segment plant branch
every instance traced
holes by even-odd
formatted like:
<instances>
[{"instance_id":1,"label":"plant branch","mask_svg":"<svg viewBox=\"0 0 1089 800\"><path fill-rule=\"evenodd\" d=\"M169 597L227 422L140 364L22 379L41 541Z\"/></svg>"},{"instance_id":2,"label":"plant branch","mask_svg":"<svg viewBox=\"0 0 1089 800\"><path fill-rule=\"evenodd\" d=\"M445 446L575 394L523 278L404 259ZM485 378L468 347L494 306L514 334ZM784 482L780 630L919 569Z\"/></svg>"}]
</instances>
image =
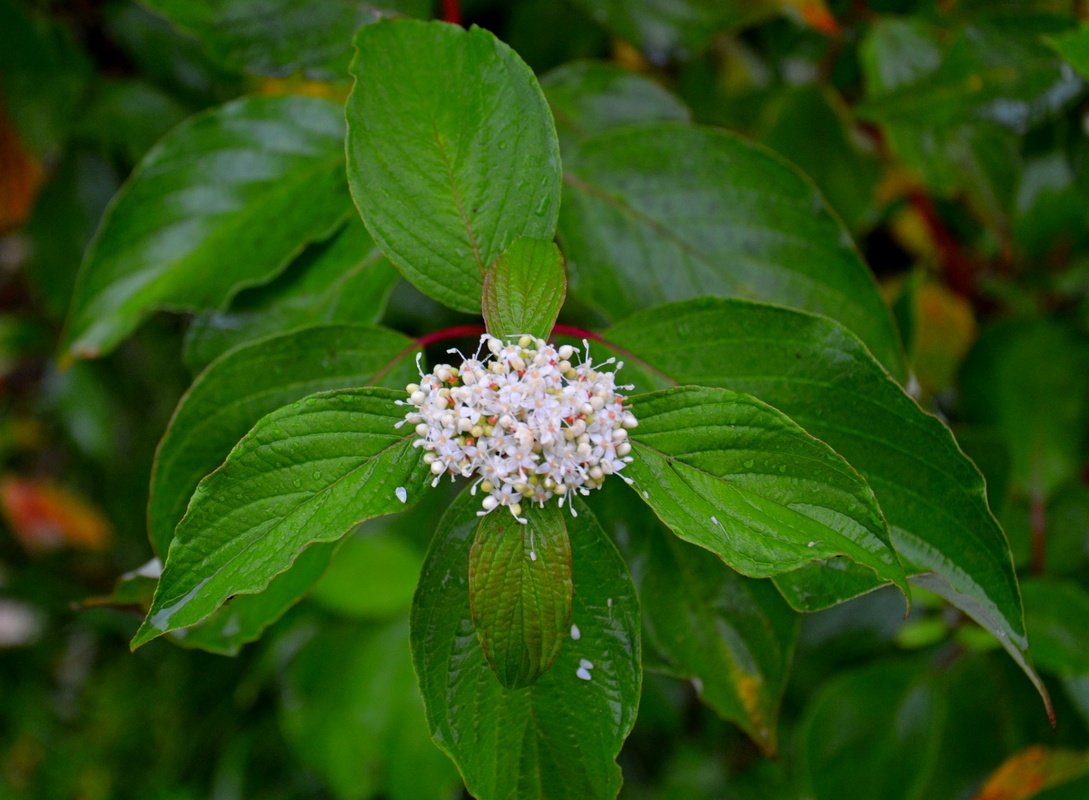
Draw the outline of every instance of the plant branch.
<instances>
[{"instance_id":1,"label":"plant branch","mask_svg":"<svg viewBox=\"0 0 1089 800\"><path fill-rule=\"evenodd\" d=\"M461 24L461 17L460 0L443 0L442 5L442 12L444 21L455 24Z\"/></svg>"}]
</instances>

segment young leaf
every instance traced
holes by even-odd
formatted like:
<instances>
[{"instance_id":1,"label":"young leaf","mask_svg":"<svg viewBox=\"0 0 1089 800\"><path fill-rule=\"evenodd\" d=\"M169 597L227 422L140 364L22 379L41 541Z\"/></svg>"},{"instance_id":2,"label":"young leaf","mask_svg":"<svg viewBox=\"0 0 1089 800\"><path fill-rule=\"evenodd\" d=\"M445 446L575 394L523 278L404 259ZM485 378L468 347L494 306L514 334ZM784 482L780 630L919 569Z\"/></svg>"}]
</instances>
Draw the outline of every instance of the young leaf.
<instances>
[{"instance_id":1,"label":"young leaf","mask_svg":"<svg viewBox=\"0 0 1089 800\"><path fill-rule=\"evenodd\" d=\"M557 318L566 295L566 280L563 257L556 245L549 241L522 238L517 240L498 257L485 276L483 288L483 313L489 334L501 338L505 338L521 334L547 339Z\"/></svg>"},{"instance_id":2,"label":"young leaf","mask_svg":"<svg viewBox=\"0 0 1089 800\"><path fill-rule=\"evenodd\" d=\"M477 522L478 500L465 492L451 506L436 533L422 573L412 612L412 649L433 739L457 763L470 793L482 800L517 797L526 800L560 797L614 797L620 788L620 771L613 761L633 724L640 694L641 674L638 602L626 565L585 506L575 503L579 516L568 521L572 554L574 591L571 640L565 643L552 668L529 688L505 690L487 665L471 620L468 580L469 554ZM481 724L482 720L502 721L502 725Z\"/></svg>"},{"instance_id":3,"label":"young leaf","mask_svg":"<svg viewBox=\"0 0 1089 800\"><path fill-rule=\"evenodd\" d=\"M479 314L483 279L488 266L518 237L552 239L560 198L560 161L556 135L549 109L531 71L512 50L479 27L467 31L446 23L394 20L363 27L356 38L357 54L350 70L357 81L348 100L348 178L356 206L376 242L405 276L424 293L458 310Z\"/></svg>"},{"instance_id":4,"label":"young leaf","mask_svg":"<svg viewBox=\"0 0 1089 800\"><path fill-rule=\"evenodd\" d=\"M742 297L789 305L833 316L859 335L883 364L899 377L903 372L902 356L893 322L872 278L846 231L807 177L772 152L723 131L669 123L655 123L614 130L592 138L574 150L567 161L566 188L561 216L561 236L571 267L571 293L616 318L658 303L710 294Z\"/></svg>"},{"instance_id":5,"label":"young leaf","mask_svg":"<svg viewBox=\"0 0 1089 800\"><path fill-rule=\"evenodd\" d=\"M339 106L328 101L296 96L246 98L195 116L173 130L146 155L110 206L87 253L75 289L63 347L73 357L94 357L109 351L154 309L201 310L221 308L239 289L268 281L285 268L307 243L327 237L351 210L342 175L344 126Z\"/></svg>"},{"instance_id":6,"label":"young leaf","mask_svg":"<svg viewBox=\"0 0 1089 800\"><path fill-rule=\"evenodd\" d=\"M625 470L637 492L675 534L710 551L742 574L761 578L796 569L815 560L843 554L909 593L903 571L890 544L881 510L865 481L830 447L808 434L789 418L753 397L721 389L691 386L636 396L630 400L640 425L631 434L633 460Z\"/></svg>"},{"instance_id":7,"label":"young leaf","mask_svg":"<svg viewBox=\"0 0 1089 800\"><path fill-rule=\"evenodd\" d=\"M580 61L566 64L541 77L541 84L552 111L563 152L595 134L636 122L667 121L690 122L691 113L684 103L653 80L609 63Z\"/></svg>"},{"instance_id":8,"label":"young leaf","mask_svg":"<svg viewBox=\"0 0 1089 800\"><path fill-rule=\"evenodd\" d=\"M324 0L318 3L299 3L293 0L148 0L147 5L199 39L217 61L231 68L260 75L287 76L300 73L313 80L346 80L348 63L351 55L351 34L361 26L373 22L384 14L397 13L425 16L430 12L427 0Z\"/></svg>"},{"instance_id":9,"label":"young leaf","mask_svg":"<svg viewBox=\"0 0 1089 800\"><path fill-rule=\"evenodd\" d=\"M768 582L747 579L732 571L710 553L680 541L648 514L630 514L628 493L605 488L607 516L601 517L601 502L593 504L604 525L613 530L632 570L640 596L647 642L667 662L667 672L694 682L702 700L722 717L734 721L770 756L777 750L777 717L790 670L798 631L798 618Z\"/></svg>"},{"instance_id":10,"label":"young leaf","mask_svg":"<svg viewBox=\"0 0 1089 800\"><path fill-rule=\"evenodd\" d=\"M486 660L501 685L507 689L518 689L531 685L552 666L569 631L572 606L571 547L562 513L555 504L541 508L531 506L525 510L526 524L520 523L503 507L481 518L470 552L469 567L469 591L471 614Z\"/></svg>"},{"instance_id":11,"label":"young leaf","mask_svg":"<svg viewBox=\"0 0 1089 800\"><path fill-rule=\"evenodd\" d=\"M333 541L362 521L404 509L398 490L405 487L409 503L419 501L429 475L418 448L412 447L413 435L397 431L393 426L403 418L394 402L403 394L382 387L324 392L283 407L261 419L231 452L223 466L200 482L170 547L153 605L132 643L135 648L164 633L202 621L233 595L261 593L273 578L288 569L305 548L315 543Z\"/></svg>"},{"instance_id":12,"label":"young leaf","mask_svg":"<svg viewBox=\"0 0 1089 800\"><path fill-rule=\"evenodd\" d=\"M374 324L380 320L399 274L376 248L361 221L353 218L329 240L311 246L273 282L238 295L228 310L199 315L193 319L186 333L184 355L186 366L195 374L228 350L245 343L298 328L337 323Z\"/></svg>"},{"instance_id":13,"label":"young leaf","mask_svg":"<svg viewBox=\"0 0 1089 800\"><path fill-rule=\"evenodd\" d=\"M975 466L963 454L945 425L919 408L848 331L828 319L786 309L737 300L706 299L656 308L632 317L605 333L626 359L625 374L644 387L692 383L749 392L781 410L810 433L828 443L868 480L888 521L893 544L918 581L946 597L992 632L1042 692L1042 686L1029 661L1019 591L1006 538L988 508L983 480Z\"/></svg>"},{"instance_id":14,"label":"young leaf","mask_svg":"<svg viewBox=\"0 0 1089 800\"><path fill-rule=\"evenodd\" d=\"M198 482L223 462L233 446L261 417L287 404L320 391L365 385L377 380L392 386L404 386L411 366L412 342L401 334L383 328L360 326L329 326L301 330L247 344L221 357L199 376L180 401L170 425L159 446L153 467L148 508L149 532L155 551L165 555L174 531Z\"/></svg>"}]
</instances>

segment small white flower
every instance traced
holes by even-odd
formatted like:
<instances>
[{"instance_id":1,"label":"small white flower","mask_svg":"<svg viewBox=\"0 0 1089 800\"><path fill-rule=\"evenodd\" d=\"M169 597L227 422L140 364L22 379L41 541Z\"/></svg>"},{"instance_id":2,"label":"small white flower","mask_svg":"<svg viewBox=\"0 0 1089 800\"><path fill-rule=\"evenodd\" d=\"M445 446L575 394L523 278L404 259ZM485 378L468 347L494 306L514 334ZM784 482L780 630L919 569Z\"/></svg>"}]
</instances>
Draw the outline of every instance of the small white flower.
<instances>
[{"instance_id":1,"label":"small white flower","mask_svg":"<svg viewBox=\"0 0 1089 800\"><path fill-rule=\"evenodd\" d=\"M615 385L615 372L600 369L614 363L613 358L596 366L590 359L587 341L582 363L571 363L579 349L566 344L558 349L540 339L524 336L509 344L485 334L475 358L464 358L459 367L441 364L406 388L409 409L404 421L413 427L418 437L413 446L422 447L436 484L443 474L476 478L472 492L483 491L481 517L502 504L522 523L522 501L543 504L558 494L560 506L575 492L584 495L601 486L608 475L619 473L631 459L627 431L638 423L616 390L633 388ZM487 353L481 361L480 349Z\"/></svg>"}]
</instances>

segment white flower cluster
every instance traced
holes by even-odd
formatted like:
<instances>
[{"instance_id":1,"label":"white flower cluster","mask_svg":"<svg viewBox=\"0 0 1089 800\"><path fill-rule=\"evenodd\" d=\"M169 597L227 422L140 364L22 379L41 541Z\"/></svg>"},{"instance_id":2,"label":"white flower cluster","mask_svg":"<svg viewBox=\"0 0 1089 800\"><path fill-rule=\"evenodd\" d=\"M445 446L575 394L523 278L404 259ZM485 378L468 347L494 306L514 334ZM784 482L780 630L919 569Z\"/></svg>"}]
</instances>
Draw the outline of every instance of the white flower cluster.
<instances>
[{"instance_id":1,"label":"white flower cluster","mask_svg":"<svg viewBox=\"0 0 1089 800\"><path fill-rule=\"evenodd\" d=\"M413 425L419 438L413 444L426 450L424 458L438 482L443 473L477 479L471 490L485 492L480 517L503 505L522 523L522 501L542 504L558 494L560 507L573 491L584 495L601 486L607 475L619 473L631 459L628 431L638 423L615 390L633 388L614 384L614 372L600 369L615 362L614 358L594 366L586 340L583 360L577 364L571 362L580 349L567 345L557 347L526 335L511 343L484 334L476 356L464 359L459 367L441 363L429 374L421 374L421 383L407 385L409 411L404 422ZM488 354L480 361L480 350L486 346Z\"/></svg>"}]
</instances>

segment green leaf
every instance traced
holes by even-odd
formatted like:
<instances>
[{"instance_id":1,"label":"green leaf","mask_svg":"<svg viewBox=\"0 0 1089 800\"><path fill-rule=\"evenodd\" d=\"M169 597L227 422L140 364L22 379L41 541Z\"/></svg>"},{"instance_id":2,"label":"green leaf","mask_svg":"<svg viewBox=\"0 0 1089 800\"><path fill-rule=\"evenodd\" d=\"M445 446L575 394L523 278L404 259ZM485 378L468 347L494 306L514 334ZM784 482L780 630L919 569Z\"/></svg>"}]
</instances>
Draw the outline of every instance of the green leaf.
<instances>
[{"instance_id":1,"label":"green leaf","mask_svg":"<svg viewBox=\"0 0 1089 800\"><path fill-rule=\"evenodd\" d=\"M439 526L426 561L412 611L413 656L434 741L457 763L470 793L482 800L509 798L614 797L620 788L620 772L614 760L635 720L641 684L639 606L626 565L584 505L576 503L578 517L568 521L572 554L574 592L571 635L550 670L529 688L504 690L486 663L471 620L468 580L470 549L477 523L478 501L463 491Z\"/></svg>"},{"instance_id":2,"label":"green leaf","mask_svg":"<svg viewBox=\"0 0 1089 800\"><path fill-rule=\"evenodd\" d=\"M302 551L289 569L274 577L260 594L249 594L236 596L201 622L193 626L173 631L170 638L183 646L229 656L237 655L243 646L259 639L267 628L278 620L314 586L328 566L340 542L326 542L314 545Z\"/></svg>"},{"instance_id":3,"label":"green leaf","mask_svg":"<svg viewBox=\"0 0 1089 800\"><path fill-rule=\"evenodd\" d=\"M498 258L488 271L483 283L483 313L489 334L503 339L522 334L547 339L555 323L566 296L566 278L562 254L552 241L518 239Z\"/></svg>"},{"instance_id":4,"label":"green leaf","mask_svg":"<svg viewBox=\"0 0 1089 800\"><path fill-rule=\"evenodd\" d=\"M1027 23L1015 30L996 25L973 25L957 32L935 66L930 45L926 48L927 56L913 55L904 73L896 73L896 86L872 95L854 109L860 117L890 125L914 125L934 129L972 122L986 122L1021 132L1069 103L1083 89L1083 82L1063 67L1058 57L1038 40L1035 23ZM872 39L863 49L863 63L870 75L883 74L890 68L879 66L885 58L881 48L885 43L902 46L909 37L917 38L921 30L898 22L890 35ZM870 88L878 88L882 82L870 80ZM914 78L900 82L900 74Z\"/></svg>"},{"instance_id":5,"label":"green leaf","mask_svg":"<svg viewBox=\"0 0 1089 800\"><path fill-rule=\"evenodd\" d=\"M880 507L864 480L836 452L781 413L753 397L722 389L685 386L630 398L639 426L631 433L633 460L624 471L645 501L675 534L712 552L737 571L753 577L767 577L802 567L814 561L844 555L872 570L883 581L892 581L908 594L904 573L891 547Z\"/></svg>"},{"instance_id":6,"label":"green leaf","mask_svg":"<svg viewBox=\"0 0 1089 800\"><path fill-rule=\"evenodd\" d=\"M630 514L627 504L612 503L602 523L613 530L631 567L639 593L647 641L668 663L669 673L692 680L702 700L724 718L735 722L770 756L777 751L776 722L791 665L798 632L798 618L768 582L747 579L725 567L719 559L670 535L657 521L644 514Z\"/></svg>"},{"instance_id":7,"label":"green leaf","mask_svg":"<svg viewBox=\"0 0 1089 800\"><path fill-rule=\"evenodd\" d=\"M962 366L960 380L960 399L963 413L975 422L991 425L1001 436L1010 452L1013 483L1031 496L1045 498L1079 473L1083 459L1082 442L1089 429L1089 339L1071 327L1047 319L1011 319L986 327Z\"/></svg>"},{"instance_id":8,"label":"green leaf","mask_svg":"<svg viewBox=\"0 0 1089 800\"><path fill-rule=\"evenodd\" d=\"M348 179L358 210L380 248L411 282L426 294L458 310L479 314L483 279L488 266L518 237L552 239L559 207L561 167L555 130L545 99L529 68L508 48L487 31L475 27L468 31L441 22L385 21L360 29L356 42L358 52L351 69L356 82L348 101Z\"/></svg>"},{"instance_id":9,"label":"green leaf","mask_svg":"<svg viewBox=\"0 0 1089 800\"><path fill-rule=\"evenodd\" d=\"M564 152L590 136L633 123L653 121L690 122L691 113L684 103L653 80L608 63L587 61L567 63L541 77L541 84L554 116L561 147Z\"/></svg>"},{"instance_id":10,"label":"green leaf","mask_svg":"<svg viewBox=\"0 0 1089 800\"><path fill-rule=\"evenodd\" d=\"M520 523L503 508L481 518L470 552L469 567L469 591L471 614L485 658L500 684L507 689L520 689L531 685L552 666L570 629L572 606L572 553L567 530L561 510L554 504L539 508L530 505L525 511L526 524Z\"/></svg>"},{"instance_id":11,"label":"green leaf","mask_svg":"<svg viewBox=\"0 0 1089 800\"><path fill-rule=\"evenodd\" d=\"M460 785L456 771L430 741L409 652L407 619L401 619L379 626L303 624L288 633L292 658L284 670L279 715L285 738L300 760L318 773L335 797L351 800L380 796L396 800L416 800L420 798L453 798Z\"/></svg>"},{"instance_id":12,"label":"green leaf","mask_svg":"<svg viewBox=\"0 0 1089 800\"><path fill-rule=\"evenodd\" d=\"M893 322L866 267L845 230L808 179L774 153L720 130L659 123L614 130L584 142L568 160L564 203L561 216L561 236L570 265L571 293L616 318L658 303L710 294L744 297L795 306L834 317L858 334L897 377L903 373L902 355Z\"/></svg>"},{"instance_id":13,"label":"green leaf","mask_svg":"<svg viewBox=\"0 0 1089 800\"><path fill-rule=\"evenodd\" d=\"M393 427L404 418L395 402L403 393L379 387L318 393L264 416L231 452L223 466L200 482L170 547L154 603L132 643L135 648L164 633L202 621L233 595L261 593L275 576L287 570L303 550L315 543L333 541L364 520L402 510L406 506L396 491L404 487L408 501L415 503L424 491L429 474L410 435L403 435Z\"/></svg>"},{"instance_id":14,"label":"green leaf","mask_svg":"<svg viewBox=\"0 0 1089 800\"><path fill-rule=\"evenodd\" d=\"M226 353L201 374L182 398L157 451L153 469L148 508L149 533L156 552L165 555L174 531L199 481L220 465L240 438L262 417L285 405L319 391L355 387L377 382L392 386L404 386L411 368L412 341L397 332L375 327L357 326L322 326L261 340Z\"/></svg>"},{"instance_id":15,"label":"green leaf","mask_svg":"<svg viewBox=\"0 0 1089 800\"><path fill-rule=\"evenodd\" d=\"M881 505L896 550L915 579L948 599L991 631L1040 689L1039 680L1029 662L1019 591L1006 539L988 507L983 480L975 466L963 455L947 427L918 407L874 360L854 335L828 319L785 309L735 300L705 299L655 309L633 316L604 334L626 360L625 376L643 388L682 383L720 386L753 394L788 415L811 434L829 444L866 478Z\"/></svg>"},{"instance_id":16,"label":"green leaf","mask_svg":"<svg viewBox=\"0 0 1089 800\"><path fill-rule=\"evenodd\" d=\"M155 309L202 310L222 308L239 289L268 281L284 269L306 243L327 237L351 210L342 175L344 127L337 104L307 97L245 98L189 119L170 133L148 153L111 204L86 255L75 290L63 347L73 357L94 357L109 351Z\"/></svg>"},{"instance_id":17,"label":"green leaf","mask_svg":"<svg viewBox=\"0 0 1089 800\"><path fill-rule=\"evenodd\" d=\"M939 755L946 704L944 687L930 679L928 671L913 662L878 662L832 680L812 702L802 725L801 752L804 773L815 800L838 800L845 797L924 798Z\"/></svg>"},{"instance_id":18,"label":"green leaf","mask_svg":"<svg viewBox=\"0 0 1089 800\"><path fill-rule=\"evenodd\" d=\"M1048 37L1044 40L1051 47L1085 79L1089 79L1089 24L1083 24L1076 29L1053 37Z\"/></svg>"},{"instance_id":19,"label":"green leaf","mask_svg":"<svg viewBox=\"0 0 1089 800\"><path fill-rule=\"evenodd\" d=\"M762 0L639 0L575 0L595 20L620 37L639 46L653 63L663 63L674 57L687 58L703 49L716 33L761 21L774 14L780 4Z\"/></svg>"},{"instance_id":20,"label":"green leaf","mask_svg":"<svg viewBox=\"0 0 1089 800\"><path fill-rule=\"evenodd\" d=\"M271 76L285 76L301 73L310 79L345 81L348 63L351 56L351 37L355 30L390 13L403 13L425 17L430 11L428 0L324 0L319 3L300 3L295 0L147 0L146 5L201 40L216 61L236 70Z\"/></svg>"},{"instance_id":21,"label":"green leaf","mask_svg":"<svg viewBox=\"0 0 1089 800\"><path fill-rule=\"evenodd\" d=\"M279 277L267 285L243 292L236 297L229 310L196 316L187 330L184 355L186 365L195 373L228 350L241 344L296 328L335 323L378 323L398 274L376 248L362 224L354 218L331 239L311 246Z\"/></svg>"},{"instance_id":22,"label":"green leaf","mask_svg":"<svg viewBox=\"0 0 1089 800\"><path fill-rule=\"evenodd\" d=\"M834 90L826 86L807 85L785 89L777 93L764 109L761 121L759 141L791 160L813 179L829 203L853 232L865 228L874 222L878 211L874 195L880 177L880 165L875 155L859 146L857 132L852 129L846 106Z\"/></svg>"}]
</instances>

